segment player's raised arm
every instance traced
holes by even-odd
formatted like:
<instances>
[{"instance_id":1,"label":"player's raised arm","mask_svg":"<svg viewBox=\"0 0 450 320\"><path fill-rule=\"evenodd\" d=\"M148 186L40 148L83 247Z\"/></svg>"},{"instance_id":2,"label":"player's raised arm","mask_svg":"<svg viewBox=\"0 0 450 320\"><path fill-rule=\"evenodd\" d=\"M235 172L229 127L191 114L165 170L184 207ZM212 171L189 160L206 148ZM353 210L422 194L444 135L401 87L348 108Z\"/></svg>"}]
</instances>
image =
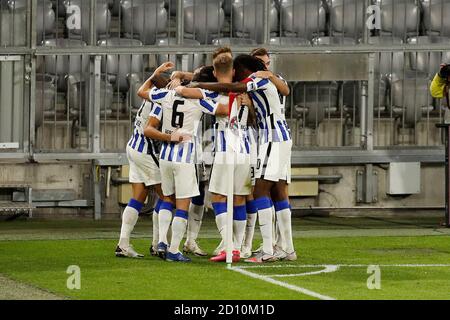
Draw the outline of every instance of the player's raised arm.
<instances>
[{"instance_id":1,"label":"player's raised arm","mask_svg":"<svg viewBox=\"0 0 450 320\"><path fill-rule=\"evenodd\" d=\"M190 99L203 99L204 97L203 93L202 92L199 88L190 88L182 86L179 86L175 88L175 91L181 96Z\"/></svg>"},{"instance_id":2,"label":"player's raised arm","mask_svg":"<svg viewBox=\"0 0 450 320\"><path fill-rule=\"evenodd\" d=\"M244 83L239 82L233 83L204 83L200 82L198 83L191 83L190 87L193 88L199 88L212 91L226 93L234 92L239 93L247 92L247 85Z\"/></svg>"},{"instance_id":3,"label":"player's raised arm","mask_svg":"<svg viewBox=\"0 0 450 320\"><path fill-rule=\"evenodd\" d=\"M160 74L174 68L174 64L171 62L165 62L155 70L153 74L148 78L138 90L137 93L140 98L149 100L149 92L151 88L159 83L161 83L162 80Z\"/></svg>"},{"instance_id":4,"label":"player's raised arm","mask_svg":"<svg viewBox=\"0 0 450 320\"><path fill-rule=\"evenodd\" d=\"M181 81L185 80L188 81L192 81L194 76L194 74L193 72L173 71L170 78L171 80L178 79Z\"/></svg>"},{"instance_id":5,"label":"player's raised arm","mask_svg":"<svg viewBox=\"0 0 450 320\"><path fill-rule=\"evenodd\" d=\"M279 92L284 96L288 96L290 93L290 89L287 83L282 79L270 71L259 71L255 73L256 78L266 79L270 80L276 87Z\"/></svg>"}]
</instances>

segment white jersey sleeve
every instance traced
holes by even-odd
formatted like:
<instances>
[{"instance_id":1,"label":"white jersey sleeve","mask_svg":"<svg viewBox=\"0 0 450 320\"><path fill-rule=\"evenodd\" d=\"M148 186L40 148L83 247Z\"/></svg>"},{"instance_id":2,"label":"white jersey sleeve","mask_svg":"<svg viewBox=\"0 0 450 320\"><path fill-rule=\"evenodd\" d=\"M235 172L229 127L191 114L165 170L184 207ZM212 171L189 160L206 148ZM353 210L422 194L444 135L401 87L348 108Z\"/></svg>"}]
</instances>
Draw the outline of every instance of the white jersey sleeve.
<instances>
[{"instance_id":1,"label":"white jersey sleeve","mask_svg":"<svg viewBox=\"0 0 450 320\"><path fill-rule=\"evenodd\" d=\"M203 89L199 89L201 92L203 96L203 99L214 99L212 100L218 99L219 95L219 93L212 91Z\"/></svg>"},{"instance_id":2,"label":"white jersey sleeve","mask_svg":"<svg viewBox=\"0 0 450 320\"><path fill-rule=\"evenodd\" d=\"M154 104L154 106L151 112L150 113L149 117L153 117L159 120L160 122L162 119L162 107L156 104Z\"/></svg>"},{"instance_id":3,"label":"white jersey sleeve","mask_svg":"<svg viewBox=\"0 0 450 320\"><path fill-rule=\"evenodd\" d=\"M203 112L207 114L215 115L218 107L219 105L219 103L214 100L210 99L199 99L198 102L198 104Z\"/></svg>"},{"instance_id":4,"label":"white jersey sleeve","mask_svg":"<svg viewBox=\"0 0 450 320\"><path fill-rule=\"evenodd\" d=\"M251 77L251 81L248 81L247 84L247 92L251 92L259 90L264 90L268 88L271 82L267 79L258 78L254 77Z\"/></svg>"},{"instance_id":5,"label":"white jersey sleeve","mask_svg":"<svg viewBox=\"0 0 450 320\"><path fill-rule=\"evenodd\" d=\"M175 92L176 91L163 88L161 89L154 87L149 91L149 100L153 102L161 105L168 102L172 101L175 93Z\"/></svg>"}]
</instances>

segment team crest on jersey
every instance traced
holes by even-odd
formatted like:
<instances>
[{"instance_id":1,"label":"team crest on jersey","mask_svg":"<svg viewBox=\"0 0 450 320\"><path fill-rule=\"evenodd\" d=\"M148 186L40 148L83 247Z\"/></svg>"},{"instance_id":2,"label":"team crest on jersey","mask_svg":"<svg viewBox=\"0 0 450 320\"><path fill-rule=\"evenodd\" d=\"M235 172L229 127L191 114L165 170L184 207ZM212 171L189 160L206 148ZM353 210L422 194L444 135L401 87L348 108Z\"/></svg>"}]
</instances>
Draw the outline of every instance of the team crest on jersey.
<instances>
[{"instance_id":1,"label":"team crest on jersey","mask_svg":"<svg viewBox=\"0 0 450 320\"><path fill-rule=\"evenodd\" d=\"M239 127L239 121L237 116L232 117L229 121L229 127L235 134L238 131Z\"/></svg>"}]
</instances>

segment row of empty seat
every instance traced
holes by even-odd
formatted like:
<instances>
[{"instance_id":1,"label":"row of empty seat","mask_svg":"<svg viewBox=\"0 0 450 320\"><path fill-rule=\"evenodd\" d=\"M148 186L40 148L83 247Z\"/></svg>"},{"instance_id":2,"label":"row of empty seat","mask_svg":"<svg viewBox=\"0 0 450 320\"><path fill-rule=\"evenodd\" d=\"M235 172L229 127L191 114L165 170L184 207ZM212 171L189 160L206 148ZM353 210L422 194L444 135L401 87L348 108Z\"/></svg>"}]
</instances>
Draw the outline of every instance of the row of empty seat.
<instances>
[{"instance_id":1,"label":"row of empty seat","mask_svg":"<svg viewBox=\"0 0 450 320\"><path fill-rule=\"evenodd\" d=\"M409 37L428 35L450 36L450 0L370 0L379 10L373 8L367 12L364 0L271 0L269 8L269 31L272 44L289 45L334 44L349 44L363 38L364 30L369 26L374 35L398 37L405 40ZM264 0L182 0L184 20L184 38L198 41L201 44L221 43L246 44L262 43L264 39ZM145 45L156 45L159 39L176 37L176 16L171 17L171 12L176 14L177 0L96 0L95 25L96 40L118 37L138 39ZM43 40L54 38L63 38L80 39L90 44L90 18L91 0L37 0L36 25L38 45ZM12 45L16 45L26 38L26 0L0 0L1 17L0 24L2 39L13 33L13 38L19 37ZM375 22L374 18L379 19L379 23Z\"/></svg>"}]
</instances>

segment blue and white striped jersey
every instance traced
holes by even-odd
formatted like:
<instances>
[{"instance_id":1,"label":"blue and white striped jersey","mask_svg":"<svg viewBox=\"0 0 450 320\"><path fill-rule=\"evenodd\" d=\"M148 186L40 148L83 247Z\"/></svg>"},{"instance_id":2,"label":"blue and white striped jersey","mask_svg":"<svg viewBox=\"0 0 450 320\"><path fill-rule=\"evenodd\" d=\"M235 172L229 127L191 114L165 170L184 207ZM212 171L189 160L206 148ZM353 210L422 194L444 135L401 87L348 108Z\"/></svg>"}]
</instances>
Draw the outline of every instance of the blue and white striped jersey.
<instances>
[{"instance_id":1,"label":"blue and white striped jersey","mask_svg":"<svg viewBox=\"0 0 450 320\"><path fill-rule=\"evenodd\" d=\"M270 80L258 78L252 75L247 83L247 90L253 101L257 117L257 122L259 130L259 143L288 141L291 140L291 135L290 130L285 118L285 96L280 95L275 85Z\"/></svg>"},{"instance_id":2,"label":"blue and white striped jersey","mask_svg":"<svg viewBox=\"0 0 450 320\"><path fill-rule=\"evenodd\" d=\"M227 130L230 126L230 119L232 119L234 126L238 131L239 139L233 142L236 153L250 154L250 146L252 141L247 134L247 129L248 107L242 106L237 107L233 101L234 105L229 116L216 116L212 138L214 147L213 153L227 152L227 142L230 143L227 139ZM216 99L222 104L229 104L230 96L220 95L218 93L206 90L200 89L204 98L211 98Z\"/></svg>"},{"instance_id":3,"label":"blue and white striped jersey","mask_svg":"<svg viewBox=\"0 0 450 320\"><path fill-rule=\"evenodd\" d=\"M174 162L193 163L197 161L196 152L197 154L197 143L199 139L195 137L198 133L198 128L202 117L204 113L211 114L215 114L219 104L215 100L209 99L187 99L177 95L174 90L153 88L149 92L149 99L154 102L160 104L162 108L162 132L170 134L176 130L180 130L185 133L192 135L191 141L182 143L175 143L163 142L161 147L160 158L164 160ZM160 116L153 113L152 111L151 115L161 120Z\"/></svg>"},{"instance_id":4,"label":"blue and white striped jersey","mask_svg":"<svg viewBox=\"0 0 450 320\"><path fill-rule=\"evenodd\" d=\"M137 151L141 153L147 154L153 157L157 157L159 153L161 144L160 141L153 140L144 136L144 131L151 113L161 113L161 107L154 103L148 101L144 101L138 111L134 122L133 133L129 141L128 142L128 146Z\"/></svg>"}]
</instances>

